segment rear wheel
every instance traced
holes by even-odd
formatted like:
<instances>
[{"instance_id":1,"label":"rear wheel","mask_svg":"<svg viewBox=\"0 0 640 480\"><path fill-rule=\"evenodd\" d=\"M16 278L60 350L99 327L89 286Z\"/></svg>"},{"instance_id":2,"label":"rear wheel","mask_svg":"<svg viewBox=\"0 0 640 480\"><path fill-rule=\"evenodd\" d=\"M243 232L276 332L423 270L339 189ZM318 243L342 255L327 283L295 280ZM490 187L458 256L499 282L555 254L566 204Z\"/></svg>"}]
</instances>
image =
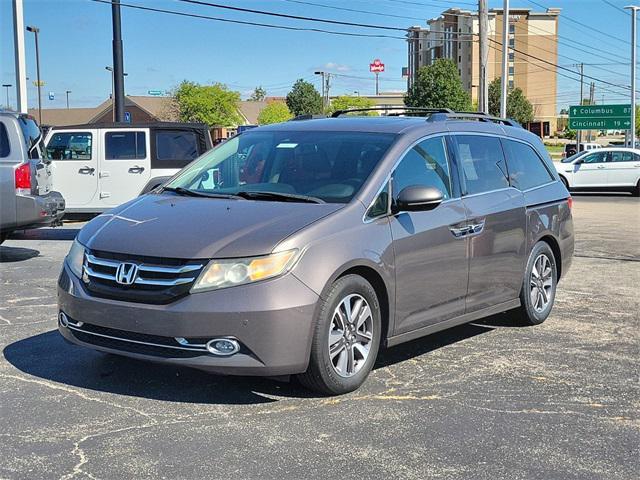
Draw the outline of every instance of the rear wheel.
<instances>
[{"instance_id":1,"label":"rear wheel","mask_svg":"<svg viewBox=\"0 0 640 480\"><path fill-rule=\"evenodd\" d=\"M518 322L525 325L537 325L543 323L549 315L554 304L557 281L557 271L556 260L552 250L546 242L541 241L536 244L532 250L528 260L520 296L521 306L513 312Z\"/></svg>"},{"instance_id":2,"label":"rear wheel","mask_svg":"<svg viewBox=\"0 0 640 480\"><path fill-rule=\"evenodd\" d=\"M640 197L640 180L639 180L636 186L632 191L632 195L636 197Z\"/></svg>"},{"instance_id":3,"label":"rear wheel","mask_svg":"<svg viewBox=\"0 0 640 480\"><path fill-rule=\"evenodd\" d=\"M348 275L337 280L332 286L321 306L317 317L313 336L309 366L306 372L298 376L301 383L308 388L324 394L334 395L347 393L356 389L365 381L375 362L379 348L381 332L381 314L378 299L374 290L370 283L358 275Z\"/></svg>"}]
</instances>

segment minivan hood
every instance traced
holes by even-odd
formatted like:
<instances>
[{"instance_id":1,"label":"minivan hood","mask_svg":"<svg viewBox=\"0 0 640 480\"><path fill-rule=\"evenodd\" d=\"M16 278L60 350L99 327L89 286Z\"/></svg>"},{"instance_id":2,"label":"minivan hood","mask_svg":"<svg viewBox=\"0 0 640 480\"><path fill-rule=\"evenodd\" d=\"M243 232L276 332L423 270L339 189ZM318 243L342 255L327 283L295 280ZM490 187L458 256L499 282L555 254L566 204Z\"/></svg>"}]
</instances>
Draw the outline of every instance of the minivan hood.
<instances>
[{"instance_id":1,"label":"minivan hood","mask_svg":"<svg viewBox=\"0 0 640 480\"><path fill-rule=\"evenodd\" d=\"M318 204L188 197L167 193L146 195L93 219L79 233L78 240L87 247L94 250L143 256L186 259L247 257L270 253L279 242L304 227L340 209L343 204Z\"/></svg>"}]
</instances>

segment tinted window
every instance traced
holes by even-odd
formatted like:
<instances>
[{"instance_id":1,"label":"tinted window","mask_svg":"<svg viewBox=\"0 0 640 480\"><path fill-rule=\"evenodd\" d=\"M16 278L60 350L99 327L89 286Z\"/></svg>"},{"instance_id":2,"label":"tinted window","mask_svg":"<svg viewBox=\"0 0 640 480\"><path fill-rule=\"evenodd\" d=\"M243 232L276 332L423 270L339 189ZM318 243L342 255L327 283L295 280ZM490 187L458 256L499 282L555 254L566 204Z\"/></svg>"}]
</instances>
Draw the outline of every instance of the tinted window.
<instances>
[{"instance_id":1,"label":"tinted window","mask_svg":"<svg viewBox=\"0 0 640 480\"><path fill-rule=\"evenodd\" d=\"M181 175L167 185L171 187L180 187L211 193L232 193L244 191L257 191L314 196L328 202L347 203L359 190L383 156L395 138L393 134L354 132L308 131L255 131L247 132L228 140L209 152L183 171Z\"/></svg>"},{"instance_id":2,"label":"tinted window","mask_svg":"<svg viewBox=\"0 0 640 480\"><path fill-rule=\"evenodd\" d=\"M92 157L92 134L85 132L61 132L52 135L46 147L46 157L53 160L90 160Z\"/></svg>"},{"instance_id":3,"label":"tinted window","mask_svg":"<svg viewBox=\"0 0 640 480\"><path fill-rule=\"evenodd\" d=\"M39 158L40 154L39 141L41 137L41 131L36 122L31 118L27 116L21 115L18 120L18 122L21 128L29 156L29 158Z\"/></svg>"},{"instance_id":4,"label":"tinted window","mask_svg":"<svg viewBox=\"0 0 640 480\"><path fill-rule=\"evenodd\" d=\"M628 162L635 161L633 152L625 151L616 151L612 152L609 152L609 161L616 162Z\"/></svg>"},{"instance_id":5,"label":"tinted window","mask_svg":"<svg viewBox=\"0 0 640 480\"><path fill-rule=\"evenodd\" d=\"M389 183L387 183L367 212L367 218L373 218L378 217L387 213L389 204Z\"/></svg>"},{"instance_id":6,"label":"tinted window","mask_svg":"<svg viewBox=\"0 0 640 480\"><path fill-rule=\"evenodd\" d=\"M605 152L599 152L597 153L589 154L584 156L583 159L583 163L602 163L606 161L607 153Z\"/></svg>"},{"instance_id":7,"label":"tinted window","mask_svg":"<svg viewBox=\"0 0 640 480\"><path fill-rule=\"evenodd\" d=\"M8 135L6 128L4 123L0 122L0 158L4 158L9 156L10 151L10 147Z\"/></svg>"},{"instance_id":8,"label":"tinted window","mask_svg":"<svg viewBox=\"0 0 640 480\"><path fill-rule=\"evenodd\" d=\"M476 135L457 135L455 139L457 154L467 194L475 194L508 187L508 182L504 157L500 140L495 137Z\"/></svg>"},{"instance_id":9,"label":"tinted window","mask_svg":"<svg viewBox=\"0 0 640 480\"><path fill-rule=\"evenodd\" d=\"M194 159L198 156L198 142L195 132L177 131L156 131L156 156L157 160L162 161L185 160L190 161ZM157 166L162 169L162 164Z\"/></svg>"},{"instance_id":10,"label":"tinted window","mask_svg":"<svg viewBox=\"0 0 640 480\"><path fill-rule=\"evenodd\" d=\"M512 186L521 190L525 190L548 183L554 179L545 166L542 160L532 147L521 142L506 140L504 143L506 147L508 170L511 183Z\"/></svg>"},{"instance_id":11,"label":"tinted window","mask_svg":"<svg viewBox=\"0 0 640 480\"><path fill-rule=\"evenodd\" d=\"M146 158L146 137L144 132L107 132L105 135L105 158L108 160L131 159L142 159Z\"/></svg>"},{"instance_id":12,"label":"tinted window","mask_svg":"<svg viewBox=\"0 0 640 480\"><path fill-rule=\"evenodd\" d=\"M435 187L442 191L445 199L451 197L450 173L446 153L445 138L440 136L428 139L421 142L408 151L396 168L393 175L393 191L395 196L404 188L415 185Z\"/></svg>"}]
</instances>

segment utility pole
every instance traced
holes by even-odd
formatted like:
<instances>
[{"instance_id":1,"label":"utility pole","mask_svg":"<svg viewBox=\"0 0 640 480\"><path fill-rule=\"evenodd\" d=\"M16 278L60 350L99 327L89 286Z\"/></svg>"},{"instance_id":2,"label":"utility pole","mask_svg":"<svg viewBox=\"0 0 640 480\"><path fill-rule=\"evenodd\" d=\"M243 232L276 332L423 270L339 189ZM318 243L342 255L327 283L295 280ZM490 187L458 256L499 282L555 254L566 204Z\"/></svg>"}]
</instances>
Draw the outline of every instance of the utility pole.
<instances>
[{"instance_id":1,"label":"utility pole","mask_svg":"<svg viewBox=\"0 0 640 480\"><path fill-rule=\"evenodd\" d=\"M115 122L120 123L124 123L124 111L125 107L124 92L124 85L123 48L121 34L120 0L111 0L112 6L113 44L113 74L115 118Z\"/></svg>"},{"instance_id":2,"label":"utility pole","mask_svg":"<svg viewBox=\"0 0 640 480\"><path fill-rule=\"evenodd\" d=\"M23 4L22 0L13 0L13 20L14 34L15 56L16 99L17 99L16 111L23 113L27 113L28 109L27 100L27 84L25 52L24 26L23 9Z\"/></svg>"},{"instance_id":3,"label":"utility pole","mask_svg":"<svg viewBox=\"0 0 640 480\"><path fill-rule=\"evenodd\" d=\"M636 52L636 19L637 11L640 7L636 6L628 6L624 8L631 10L631 19L632 23L631 28L631 37L632 35L631 44L631 118L630 141L630 147L635 149L636 116L636 59L637 61Z\"/></svg>"},{"instance_id":4,"label":"utility pole","mask_svg":"<svg viewBox=\"0 0 640 480\"><path fill-rule=\"evenodd\" d=\"M37 80L36 80L38 96L38 113L39 117L38 122L42 126L42 104L41 91L43 84L41 80L40 71L39 41L38 40L39 32L39 28L34 26L26 26L27 31L34 33L35 39L36 66L37 74Z\"/></svg>"},{"instance_id":5,"label":"utility pole","mask_svg":"<svg viewBox=\"0 0 640 480\"><path fill-rule=\"evenodd\" d=\"M594 105L595 103L595 82L591 82L590 84L589 105ZM593 134L592 130L589 130L588 139L589 142L593 141Z\"/></svg>"},{"instance_id":6,"label":"utility pole","mask_svg":"<svg viewBox=\"0 0 640 480\"><path fill-rule=\"evenodd\" d=\"M330 83L331 73L326 73L326 82L324 90L325 92L326 98L325 105L325 109L329 107L330 99L330 93L329 95L330 87Z\"/></svg>"},{"instance_id":7,"label":"utility pole","mask_svg":"<svg viewBox=\"0 0 640 480\"><path fill-rule=\"evenodd\" d=\"M68 110L69 108L69 94L73 92L69 90L66 90L66 106Z\"/></svg>"},{"instance_id":8,"label":"utility pole","mask_svg":"<svg viewBox=\"0 0 640 480\"><path fill-rule=\"evenodd\" d=\"M585 64L581 63L577 65L580 69L580 100L578 105L582 107L583 101L583 96L584 74L584 65ZM576 152L580 152L580 149L582 141L582 130L577 130L577 139Z\"/></svg>"},{"instance_id":9,"label":"utility pole","mask_svg":"<svg viewBox=\"0 0 640 480\"><path fill-rule=\"evenodd\" d=\"M327 106L325 102L325 72L323 71L315 71L314 74L316 75L320 75L321 77L321 88L322 104L323 110L325 110Z\"/></svg>"},{"instance_id":10,"label":"utility pole","mask_svg":"<svg viewBox=\"0 0 640 480\"><path fill-rule=\"evenodd\" d=\"M478 103L478 112L488 113L488 77L487 72L488 50L488 19L487 0L478 0L479 22L479 55L480 63L479 72L480 76L479 80Z\"/></svg>"},{"instance_id":11,"label":"utility pole","mask_svg":"<svg viewBox=\"0 0 640 480\"><path fill-rule=\"evenodd\" d=\"M509 38L508 40L509 32L509 0L504 0L503 13L503 35L502 33L503 47L501 88L500 111L500 117L506 118L507 114L507 97L508 75L508 52Z\"/></svg>"}]
</instances>

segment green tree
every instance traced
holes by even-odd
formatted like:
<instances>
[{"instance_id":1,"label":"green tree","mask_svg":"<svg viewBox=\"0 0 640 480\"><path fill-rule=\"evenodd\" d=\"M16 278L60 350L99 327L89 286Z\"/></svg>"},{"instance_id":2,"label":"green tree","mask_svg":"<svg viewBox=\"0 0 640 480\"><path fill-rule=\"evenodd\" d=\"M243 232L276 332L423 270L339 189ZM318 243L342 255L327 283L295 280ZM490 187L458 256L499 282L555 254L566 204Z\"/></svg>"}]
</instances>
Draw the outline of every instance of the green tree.
<instances>
[{"instance_id":1,"label":"green tree","mask_svg":"<svg viewBox=\"0 0 640 480\"><path fill-rule=\"evenodd\" d=\"M218 83L210 85L203 85L185 80L174 90L173 94L177 107L179 119L183 122L201 122L211 126L233 127L241 124L243 120L238 109L240 98L239 92L229 90L226 85Z\"/></svg>"},{"instance_id":2,"label":"green tree","mask_svg":"<svg viewBox=\"0 0 640 480\"><path fill-rule=\"evenodd\" d=\"M418 71L416 80L405 96L405 105L413 107L438 108L448 108L459 111L467 111L471 109L471 99L469 94L463 87L456 64L450 59L438 59L432 65L421 67Z\"/></svg>"},{"instance_id":3,"label":"green tree","mask_svg":"<svg viewBox=\"0 0 640 480\"><path fill-rule=\"evenodd\" d=\"M286 103L289 109L295 116L307 114L318 114L322 113L323 108L321 96L312 84L301 79L299 79L294 84L291 91L286 95Z\"/></svg>"},{"instance_id":4,"label":"green tree","mask_svg":"<svg viewBox=\"0 0 640 480\"><path fill-rule=\"evenodd\" d=\"M264 125L283 122L293 117L287 105L283 102L270 102L261 111L258 116L258 125Z\"/></svg>"},{"instance_id":5,"label":"green tree","mask_svg":"<svg viewBox=\"0 0 640 480\"><path fill-rule=\"evenodd\" d=\"M343 110L363 108L369 108L375 106L375 102L369 98L349 95L342 95L344 96L339 96L332 100L327 113L332 113L339 110ZM378 112L373 111L369 112L364 112L358 113L358 115L377 116Z\"/></svg>"},{"instance_id":6,"label":"green tree","mask_svg":"<svg viewBox=\"0 0 640 480\"><path fill-rule=\"evenodd\" d=\"M635 108L636 110L636 137L639 138L640 138L640 121L637 120L640 120L640 106L638 105L637 104Z\"/></svg>"},{"instance_id":7,"label":"green tree","mask_svg":"<svg viewBox=\"0 0 640 480\"><path fill-rule=\"evenodd\" d=\"M507 117L513 119L522 124L533 121L534 117L532 104L528 100L520 88L514 88L507 94ZM489 114L500 117L501 78L496 78L489 84L489 93L488 98L489 110Z\"/></svg>"},{"instance_id":8,"label":"green tree","mask_svg":"<svg viewBox=\"0 0 640 480\"><path fill-rule=\"evenodd\" d=\"M254 90L252 94L249 99L251 101L263 101L265 98L267 93L265 89L261 86L257 86Z\"/></svg>"}]
</instances>

